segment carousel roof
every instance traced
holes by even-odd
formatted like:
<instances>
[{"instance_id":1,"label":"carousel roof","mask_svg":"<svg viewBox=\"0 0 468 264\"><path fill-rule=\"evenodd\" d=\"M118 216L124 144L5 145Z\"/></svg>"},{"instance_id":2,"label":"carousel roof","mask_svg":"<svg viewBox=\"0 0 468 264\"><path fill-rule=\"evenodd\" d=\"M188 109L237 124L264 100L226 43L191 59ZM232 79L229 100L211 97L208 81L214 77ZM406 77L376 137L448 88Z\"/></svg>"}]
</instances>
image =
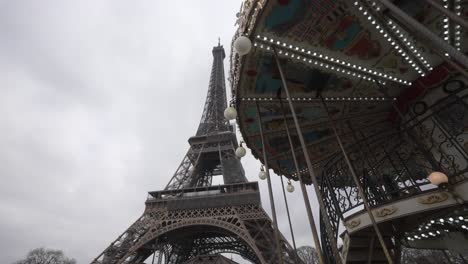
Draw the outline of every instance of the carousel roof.
<instances>
[{"instance_id":1,"label":"carousel roof","mask_svg":"<svg viewBox=\"0 0 468 264\"><path fill-rule=\"evenodd\" d=\"M238 123L244 139L255 157L262 157L263 147L260 140L257 116L257 104L262 118L269 166L277 173L295 179L295 172L285 128L283 112L286 118L300 164L305 166L291 116L282 87L281 79L273 55L274 49L279 57L312 161L316 165L326 161L338 152L338 145L328 121L320 96L322 97L338 127L338 131L346 147L360 139L372 137L392 130L397 120L392 103L405 112L407 107L429 89L439 86L454 71L426 42L418 41L376 1L280 0L246 0L238 14L239 28L233 39L241 35L249 36L254 45L250 53L241 57L231 49L231 67L230 78L233 96L238 112ZM466 33L459 25L449 22L447 18L431 8L425 1L405 0L395 3L402 9L439 36L444 37L456 48L466 52ZM459 15L468 16L468 9L456 1L452 7Z\"/></svg>"}]
</instances>

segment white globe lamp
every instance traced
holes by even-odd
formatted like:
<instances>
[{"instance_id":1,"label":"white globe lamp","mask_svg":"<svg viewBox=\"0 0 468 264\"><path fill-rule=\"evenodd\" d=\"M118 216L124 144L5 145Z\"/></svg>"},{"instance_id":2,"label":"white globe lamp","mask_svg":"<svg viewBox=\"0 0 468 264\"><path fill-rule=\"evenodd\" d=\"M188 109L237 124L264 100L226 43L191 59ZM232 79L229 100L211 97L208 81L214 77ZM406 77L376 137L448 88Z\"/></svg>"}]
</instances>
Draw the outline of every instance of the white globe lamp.
<instances>
[{"instance_id":1,"label":"white globe lamp","mask_svg":"<svg viewBox=\"0 0 468 264\"><path fill-rule=\"evenodd\" d=\"M224 117L228 120L233 120L237 118L237 113L236 109L232 106L230 106L226 108L224 112Z\"/></svg>"},{"instance_id":2,"label":"white globe lamp","mask_svg":"<svg viewBox=\"0 0 468 264\"><path fill-rule=\"evenodd\" d=\"M288 183L287 188L286 188L289 193L290 193L294 192L295 188L294 187L290 181L288 181Z\"/></svg>"},{"instance_id":3,"label":"white globe lamp","mask_svg":"<svg viewBox=\"0 0 468 264\"><path fill-rule=\"evenodd\" d=\"M267 175L263 168L263 166L262 166L260 171L259 173L259 177L261 180L265 180L267 177Z\"/></svg>"},{"instance_id":4,"label":"white globe lamp","mask_svg":"<svg viewBox=\"0 0 468 264\"><path fill-rule=\"evenodd\" d=\"M244 36L241 36L237 38L234 43L234 48L237 53L241 56L248 54L250 52L252 45L250 39Z\"/></svg>"},{"instance_id":5,"label":"white globe lamp","mask_svg":"<svg viewBox=\"0 0 468 264\"><path fill-rule=\"evenodd\" d=\"M235 153L236 157L241 158L245 156L246 154L246 149L242 146L243 142L241 142L239 147L235 150Z\"/></svg>"}]
</instances>

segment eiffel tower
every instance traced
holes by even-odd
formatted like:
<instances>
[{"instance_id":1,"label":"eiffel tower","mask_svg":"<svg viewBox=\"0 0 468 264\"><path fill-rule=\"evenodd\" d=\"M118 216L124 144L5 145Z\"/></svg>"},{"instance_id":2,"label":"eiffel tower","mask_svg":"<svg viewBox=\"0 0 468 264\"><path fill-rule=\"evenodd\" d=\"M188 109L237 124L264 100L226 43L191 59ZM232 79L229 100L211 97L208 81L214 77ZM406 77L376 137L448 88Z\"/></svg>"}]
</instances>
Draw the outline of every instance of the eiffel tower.
<instances>
[{"instance_id":1,"label":"eiffel tower","mask_svg":"<svg viewBox=\"0 0 468 264\"><path fill-rule=\"evenodd\" d=\"M224 119L223 112L227 105L223 61L225 57L224 47L219 44L212 49L213 61L208 92L201 120L196 135L188 139L190 148L172 178L163 191L154 191L149 193L143 215L139 218L94 260L91 264L142 263L153 254L153 262L156 255L159 263L186 263L198 256L226 253L235 253L254 263L294 263L294 251L284 237L280 234L280 246L282 261L278 258L277 247L272 221L262 208L258 184L247 180L240 160L235 155L235 150L238 146L234 126ZM213 177L223 175L224 185L212 186Z\"/></svg>"}]
</instances>

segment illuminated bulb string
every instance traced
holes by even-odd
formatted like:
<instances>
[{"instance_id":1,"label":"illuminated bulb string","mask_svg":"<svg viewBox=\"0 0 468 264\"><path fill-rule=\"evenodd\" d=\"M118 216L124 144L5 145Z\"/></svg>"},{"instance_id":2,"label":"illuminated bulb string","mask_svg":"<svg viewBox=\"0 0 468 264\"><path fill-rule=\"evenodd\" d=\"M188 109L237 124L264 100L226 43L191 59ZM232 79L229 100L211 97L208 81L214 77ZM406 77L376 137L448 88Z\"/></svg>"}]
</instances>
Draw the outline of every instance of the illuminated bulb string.
<instances>
[{"instance_id":1,"label":"illuminated bulb string","mask_svg":"<svg viewBox=\"0 0 468 264\"><path fill-rule=\"evenodd\" d=\"M444 21L443 25L444 31L444 40L448 43L450 44L450 19L449 21L448 17L445 17L443 21ZM444 0L444 7L445 9L449 9L449 4L447 0ZM448 53L445 53L445 56L449 57Z\"/></svg>"},{"instance_id":2,"label":"illuminated bulb string","mask_svg":"<svg viewBox=\"0 0 468 264\"><path fill-rule=\"evenodd\" d=\"M459 52L461 49L460 45L461 41L461 26L457 24L455 25L454 36L454 43L455 47ZM460 0L455 0L454 5L454 7L456 15L461 16L461 5Z\"/></svg>"},{"instance_id":3,"label":"illuminated bulb string","mask_svg":"<svg viewBox=\"0 0 468 264\"><path fill-rule=\"evenodd\" d=\"M426 75L421 68L398 43L397 38L401 38L399 40L405 44L424 65L426 67L430 70L432 69L431 65L427 62L409 40L409 38L405 37L402 32L403 30L397 27L393 21L389 20L386 22L390 29L391 30L387 30L386 28L379 24L374 15L357 1L355 1L354 4L364 17L366 17L376 29L401 56L422 76ZM370 4L375 11L378 11L382 8L373 1L370 1ZM394 31L396 38L389 31Z\"/></svg>"},{"instance_id":4,"label":"illuminated bulb string","mask_svg":"<svg viewBox=\"0 0 468 264\"><path fill-rule=\"evenodd\" d=\"M444 33L443 31L444 40L448 43L450 44L450 20L447 18L449 17L444 17L443 21L443 25ZM444 0L444 8L449 9L449 4L447 0ZM447 53L445 53L445 56L449 57L449 54Z\"/></svg>"},{"instance_id":5,"label":"illuminated bulb string","mask_svg":"<svg viewBox=\"0 0 468 264\"><path fill-rule=\"evenodd\" d=\"M308 171L308 168L303 168L305 169L302 169L298 172L302 174L303 174ZM296 177L297 176L297 172L295 172L291 174L293 175L291 176Z\"/></svg>"},{"instance_id":6,"label":"illuminated bulb string","mask_svg":"<svg viewBox=\"0 0 468 264\"><path fill-rule=\"evenodd\" d=\"M393 101L391 100L395 101L398 99L394 97L324 97L325 102L326 101ZM240 99L243 101L274 101L278 100L277 98L267 97L244 97ZM321 99L319 99L308 97L294 97L296 98L291 98L292 101L321 101ZM285 98L286 101L289 98Z\"/></svg>"},{"instance_id":7,"label":"illuminated bulb string","mask_svg":"<svg viewBox=\"0 0 468 264\"><path fill-rule=\"evenodd\" d=\"M452 44L453 44L458 51L462 50L461 49L460 44L461 46L461 26L450 21L448 17L444 17L443 20L443 27L444 31L443 34L443 38L447 43ZM455 0L453 3L453 8L455 12L456 15L461 16L461 1L459 0ZM443 7L451 11L450 4L448 0L444 0L443 3ZM449 56L446 52L445 56L449 57Z\"/></svg>"},{"instance_id":8,"label":"illuminated bulb string","mask_svg":"<svg viewBox=\"0 0 468 264\"><path fill-rule=\"evenodd\" d=\"M459 216L457 217L450 217L446 218L434 219L427 223L422 225L418 227L418 232L411 232L409 235L407 232L406 240L412 241L443 236L446 232L447 233L451 231L448 229L457 230L461 229L468 230L468 220L467 216Z\"/></svg>"},{"instance_id":9,"label":"illuminated bulb string","mask_svg":"<svg viewBox=\"0 0 468 264\"><path fill-rule=\"evenodd\" d=\"M387 23L395 35L400 38L400 39L405 45L408 49L412 51L415 56L419 59L426 68L430 71L433 69L426 59L422 56L420 52L416 47L414 43L408 35L403 29L398 26L395 22L388 18ZM423 72L417 72L424 76ZM405 59L407 59L406 56Z\"/></svg>"},{"instance_id":10,"label":"illuminated bulb string","mask_svg":"<svg viewBox=\"0 0 468 264\"><path fill-rule=\"evenodd\" d=\"M307 50L286 43L259 35L257 35L257 42L254 42L254 46L267 50L272 50L271 46L276 46L278 54L298 60L302 62L312 64L327 69L335 71L366 80L371 82L375 82L375 78L387 80L410 86L412 84L405 80L373 70L342 60L327 56L316 51ZM385 81L379 81L379 83L385 84Z\"/></svg>"}]
</instances>

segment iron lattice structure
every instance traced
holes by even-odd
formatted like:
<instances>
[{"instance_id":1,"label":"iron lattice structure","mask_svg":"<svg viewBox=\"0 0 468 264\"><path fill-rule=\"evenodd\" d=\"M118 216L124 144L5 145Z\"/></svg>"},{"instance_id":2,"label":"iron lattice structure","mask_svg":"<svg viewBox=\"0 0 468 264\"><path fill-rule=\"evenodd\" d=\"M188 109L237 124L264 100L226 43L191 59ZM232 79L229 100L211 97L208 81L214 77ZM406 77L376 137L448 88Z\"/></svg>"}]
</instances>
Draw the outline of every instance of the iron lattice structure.
<instances>
[{"instance_id":1,"label":"iron lattice structure","mask_svg":"<svg viewBox=\"0 0 468 264\"><path fill-rule=\"evenodd\" d=\"M166 189L177 189L190 187L211 186L212 176L222 175L225 184L241 182L246 182L244 171L240 162L235 156L235 149L238 143L233 129L224 118L223 112L227 105L224 76L224 70L223 61L225 57L225 53L222 46L213 47L213 62L208 92L201 120L195 137L189 138L190 148L174 175L166 187Z\"/></svg>"},{"instance_id":2,"label":"iron lattice structure","mask_svg":"<svg viewBox=\"0 0 468 264\"><path fill-rule=\"evenodd\" d=\"M153 253L159 253L159 263L184 263L198 256L223 253L235 253L254 263L278 263L277 250L272 222L261 206L259 190L257 182L248 182L239 159L235 155L235 150L238 144L233 127L224 119L223 112L227 105L223 62L225 55L223 47L219 45L213 48L213 64L207 97L199 127L195 136L189 139L190 148L164 191L150 192L143 215L136 221L96 258L92 264L141 263ZM284 263L292 263L294 251L283 236L280 243ZM212 186L212 176L223 175L224 185Z\"/></svg>"}]
</instances>

